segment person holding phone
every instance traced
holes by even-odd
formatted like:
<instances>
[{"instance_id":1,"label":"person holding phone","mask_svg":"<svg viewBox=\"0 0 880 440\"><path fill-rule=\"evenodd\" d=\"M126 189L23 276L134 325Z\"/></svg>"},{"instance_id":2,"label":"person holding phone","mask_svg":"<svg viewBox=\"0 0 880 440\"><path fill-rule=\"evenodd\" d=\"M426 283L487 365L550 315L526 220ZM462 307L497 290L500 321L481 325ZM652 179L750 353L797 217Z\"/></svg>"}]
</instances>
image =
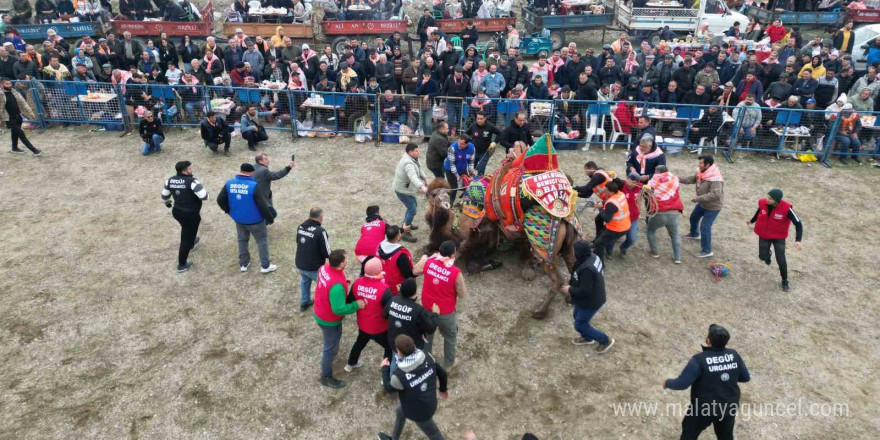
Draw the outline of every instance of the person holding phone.
<instances>
[{"instance_id":1,"label":"person holding phone","mask_svg":"<svg viewBox=\"0 0 880 440\"><path fill-rule=\"evenodd\" d=\"M272 181L284 178L296 165L293 154L288 165L281 169L276 171L271 171L268 167L270 160L269 155L263 152L256 154L254 166L254 178L263 194L264 198L268 201L269 208L273 215L273 217L277 217L277 211L274 206L271 185Z\"/></svg>"}]
</instances>

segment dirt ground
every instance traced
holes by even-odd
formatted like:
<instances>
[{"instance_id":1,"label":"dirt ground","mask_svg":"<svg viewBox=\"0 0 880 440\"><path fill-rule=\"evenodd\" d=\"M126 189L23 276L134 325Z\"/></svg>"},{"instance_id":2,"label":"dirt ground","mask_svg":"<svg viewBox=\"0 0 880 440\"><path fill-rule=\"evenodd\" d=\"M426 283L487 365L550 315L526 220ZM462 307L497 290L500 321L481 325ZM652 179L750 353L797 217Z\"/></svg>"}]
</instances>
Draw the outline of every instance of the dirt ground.
<instances>
[{"instance_id":1,"label":"dirt ground","mask_svg":"<svg viewBox=\"0 0 880 440\"><path fill-rule=\"evenodd\" d=\"M45 152L42 158L7 154L0 162L0 184L8 196L0 213L2 251L0 325L0 439L368 439L391 426L395 400L379 391L380 350L374 345L364 351L365 368L349 374L341 370L356 333L354 318L347 318L336 374L350 384L340 392L319 386L320 333L310 313L298 312L298 277L293 264L295 229L313 205L323 207L332 246L352 251L367 204L379 204L388 220L400 222L404 212L389 186L403 146L362 145L347 139L290 141L288 134L275 133L260 149L272 154L272 168L280 168L295 151L299 167L273 187L280 218L270 230L272 260L280 269L271 275L238 272L234 224L215 204L216 193L242 162L254 160L237 137L233 157L214 156L202 146L195 131L171 130L162 155L142 157L136 137L55 129L31 137ZM714 228L716 260L733 265L732 275L715 285L704 262L693 257L699 246L685 242L684 265L672 265L669 241L661 238L661 259L649 258L644 232L628 258L611 261L607 270L608 302L593 322L618 340L610 354L598 356L589 348L573 348L571 309L559 298L552 304L549 319L535 322L527 313L548 286L544 277L530 283L520 280L514 258L505 258L505 268L466 279L472 296L460 305L459 367L450 376L451 399L441 403L436 419L450 440L473 428L482 439L511 440L530 430L543 439L678 438L680 417L615 417L611 404L633 402L686 403L688 392L662 391L661 380L675 376L698 348L710 323L724 324L732 333L731 346L741 352L754 378L742 387L744 402L789 404L794 401L848 404L847 417L757 417L737 423L738 439L787 439L868 438L880 431L876 409L878 346L875 257L879 171L865 167L820 167L748 157L721 166L727 182L724 209ZM806 225L803 252L789 247L792 293L781 293L776 266L767 267L756 259L757 239L744 224L755 210L755 201L774 185L783 188ZM175 272L179 227L158 198L164 180L182 159L189 159L211 195L202 212L201 243L191 256L195 268L183 275ZM582 182L582 164L590 158L620 173L624 152L560 152L562 168ZM670 159L672 172L691 173L696 165L693 155ZM417 259L427 233L423 226L413 249ZM404 438L423 438L409 427ZM681 197L689 201L694 189L687 187Z\"/></svg>"}]
</instances>

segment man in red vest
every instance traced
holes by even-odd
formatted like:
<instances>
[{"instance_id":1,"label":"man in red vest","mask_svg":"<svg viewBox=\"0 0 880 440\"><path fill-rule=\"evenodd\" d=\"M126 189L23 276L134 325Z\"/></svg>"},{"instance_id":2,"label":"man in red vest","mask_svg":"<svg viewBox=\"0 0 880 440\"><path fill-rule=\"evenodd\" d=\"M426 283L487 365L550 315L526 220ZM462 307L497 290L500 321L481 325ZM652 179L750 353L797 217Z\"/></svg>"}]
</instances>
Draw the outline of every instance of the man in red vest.
<instances>
[{"instance_id":1,"label":"man in red vest","mask_svg":"<svg viewBox=\"0 0 880 440\"><path fill-rule=\"evenodd\" d=\"M401 228L395 225L387 225L385 231L385 235L386 239L380 243L378 253L379 258L383 261L383 269L385 273L385 281L391 289L393 294L398 294L399 285L407 278L414 278L413 269L412 258L409 250L401 245L402 232Z\"/></svg>"},{"instance_id":2,"label":"man in red vest","mask_svg":"<svg viewBox=\"0 0 880 440\"><path fill-rule=\"evenodd\" d=\"M338 352L342 331L342 320L344 315L352 314L365 307L367 302L360 298L356 302L346 303L346 296L349 289L349 284L344 272L346 265L346 256L344 250L332 250L327 261L318 271L318 280L315 292L314 309L314 319L322 330L323 338L323 347L321 363L321 385L333 388L343 388L346 383L333 377L332 363Z\"/></svg>"},{"instance_id":3,"label":"man in red vest","mask_svg":"<svg viewBox=\"0 0 880 440\"><path fill-rule=\"evenodd\" d=\"M359 262L363 263L367 257L377 257L379 245L385 237L386 224L379 213L379 206L375 205L367 207L365 223L361 229L361 235L355 246L355 255Z\"/></svg>"},{"instance_id":4,"label":"man in red vest","mask_svg":"<svg viewBox=\"0 0 880 440\"><path fill-rule=\"evenodd\" d=\"M423 256L413 271L418 274L424 274L424 280L421 300L422 306L426 309L433 309L436 304L439 309L438 329L444 338L444 361L446 369L454 366L458 331L456 307L458 299L464 299L467 295L464 277L459 268L454 265L456 246L455 241L447 240L440 245L439 252L429 257ZM434 333L428 333L426 351L430 353L434 337Z\"/></svg>"},{"instance_id":5,"label":"man in red vest","mask_svg":"<svg viewBox=\"0 0 880 440\"><path fill-rule=\"evenodd\" d=\"M383 315L384 309L391 296L390 288L384 283L381 260L371 257L364 265L364 275L355 280L351 289L351 295L357 300L365 301L365 307L357 311L358 336L351 349L345 371L349 372L362 366L359 358L362 351L371 339L384 348L383 358L390 358L391 354L388 338L388 320Z\"/></svg>"},{"instance_id":6,"label":"man in red vest","mask_svg":"<svg viewBox=\"0 0 880 440\"><path fill-rule=\"evenodd\" d=\"M795 213L791 204L783 200L783 191L777 188L769 190L768 197L759 200L759 207L756 213L748 222L749 227L754 224L754 231L759 237L759 258L767 264L771 265L771 243L776 253L776 259L782 279L781 287L784 292L790 292L790 287L787 275L787 264L785 254L785 244L791 224L794 223L796 230L796 237L795 246L798 251L802 249L803 224Z\"/></svg>"}]
</instances>

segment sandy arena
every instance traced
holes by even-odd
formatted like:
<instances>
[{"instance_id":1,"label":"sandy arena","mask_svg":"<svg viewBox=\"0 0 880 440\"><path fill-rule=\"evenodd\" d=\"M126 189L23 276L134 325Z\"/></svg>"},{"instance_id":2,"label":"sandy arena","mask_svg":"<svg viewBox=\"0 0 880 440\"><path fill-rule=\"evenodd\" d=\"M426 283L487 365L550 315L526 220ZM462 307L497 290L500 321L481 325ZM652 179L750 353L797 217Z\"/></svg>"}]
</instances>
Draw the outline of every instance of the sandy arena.
<instances>
[{"instance_id":1,"label":"sandy arena","mask_svg":"<svg viewBox=\"0 0 880 440\"><path fill-rule=\"evenodd\" d=\"M396 397L387 397L379 388L380 348L371 344L363 353L364 368L348 374L341 369L357 330L353 317L347 318L335 374L349 385L339 392L319 386L320 333L310 313L298 312L299 279L293 264L295 229L313 206L323 207L332 246L352 251L367 204L379 204L386 219L400 223L404 211L389 186L403 146L356 144L350 139L290 141L289 133L274 133L259 149L270 153L275 170L295 151L299 167L272 187L280 218L270 229L271 256L280 269L271 275L238 272L234 222L216 206L216 193L242 162L254 160L239 137L234 140L233 157L214 156L202 146L196 130L171 129L161 155L141 157L137 135L120 139L116 133L90 133L54 129L32 137L44 157L6 155L0 163L0 183L7 198L0 213L2 250L0 354L4 361L0 377L0 439L370 439L391 427ZM680 415L664 415L666 403L686 404L689 392L663 391L660 381L676 375L698 348L710 323L726 325L752 373L752 382L742 386L744 403L765 404L846 404L845 416L795 415L739 417L737 431L739 439L870 439L880 431L876 397L880 391L875 368L880 365L876 257L880 173L865 166L826 168L745 156L732 165L719 160L726 182L725 206L714 228L715 260L733 265L732 276L714 284L694 242L684 242L684 265L673 265L668 238L660 234L662 259L649 258L644 230L627 258L611 261L607 270L608 302L593 322L618 340L609 354L599 356L589 347L574 347L571 310L558 296L546 321L533 321L528 312L549 285L544 276L528 284L519 278L515 258L506 255L503 269L467 278L471 295L460 307L459 366L451 375L450 399L441 403L435 420L450 440L473 428L481 439L513 440L529 430L542 439L676 439L680 433ZM805 224L804 250L798 253L788 240L792 293L781 293L776 265L768 268L757 259L757 238L746 225L760 198L773 186L782 187ZM189 159L211 197L202 209L201 245L190 255L195 267L184 275L175 272L179 227L158 197L164 180L182 159ZM562 169L583 182L582 163L590 158L621 173L625 153L616 151L560 152ZM658 403L660 415L614 415L613 403ZM697 166L694 155L670 158L671 172L692 173ZM420 201L418 244L410 246L418 260L427 233ZM694 188L682 190L688 215ZM424 438L410 424L403 438ZM592 210L580 217L591 228Z\"/></svg>"}]
</instances>

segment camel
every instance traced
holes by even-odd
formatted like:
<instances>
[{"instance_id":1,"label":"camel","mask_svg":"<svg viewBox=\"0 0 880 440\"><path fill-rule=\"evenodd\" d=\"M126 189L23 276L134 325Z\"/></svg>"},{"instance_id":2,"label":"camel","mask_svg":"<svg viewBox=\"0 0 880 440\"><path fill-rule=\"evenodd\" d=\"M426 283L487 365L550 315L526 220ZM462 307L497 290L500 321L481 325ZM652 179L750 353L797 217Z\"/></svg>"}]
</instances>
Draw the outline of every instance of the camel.
<instances>
[{"instance_id":1,"label":"camel","mask_svg":"<svg viewBox=\"0 0 880 440\"><path fill-rule=\"evenodd\" d=\"M570 273L575 262L573 244L578 238L578 231L573 216L569 214L563 218L556 217L535 201L522 200L522 209L531 219L547 226L546 234L553 238L551 245L547 239L534 236L530 237L525 230L513 230L509 224L504 225L500 219L490 220L489 216L481 216L474 213L485 209L493 201L485 200L474 200L485 194L488 185L492 185L497 194L502 178L514 167L522 166L523 150L514 153L517 160L509 160L489 178L474 180L466 191L467 200L454 222L448 203L433 203L430 208L432 231L457 238L460 244L459 253L467 259L469 272L478 272L483 268L494 268L493 260L486 260L495 248L501 235L518 246L526 266L520 273L525 280L532 281L536 275L532 267L540 266L550 279L550 287L546 294L531 312L534 319L544 319L556 294L560 294L564 283L559 262L564 261ZM435 187L438 195L449 189L447 185ZM543 251L536 246L539 241L544 246ZM548 144L548 151L556 152ZM529 259L529 250L534 258Z\"/></svg>"}]
</instances>

